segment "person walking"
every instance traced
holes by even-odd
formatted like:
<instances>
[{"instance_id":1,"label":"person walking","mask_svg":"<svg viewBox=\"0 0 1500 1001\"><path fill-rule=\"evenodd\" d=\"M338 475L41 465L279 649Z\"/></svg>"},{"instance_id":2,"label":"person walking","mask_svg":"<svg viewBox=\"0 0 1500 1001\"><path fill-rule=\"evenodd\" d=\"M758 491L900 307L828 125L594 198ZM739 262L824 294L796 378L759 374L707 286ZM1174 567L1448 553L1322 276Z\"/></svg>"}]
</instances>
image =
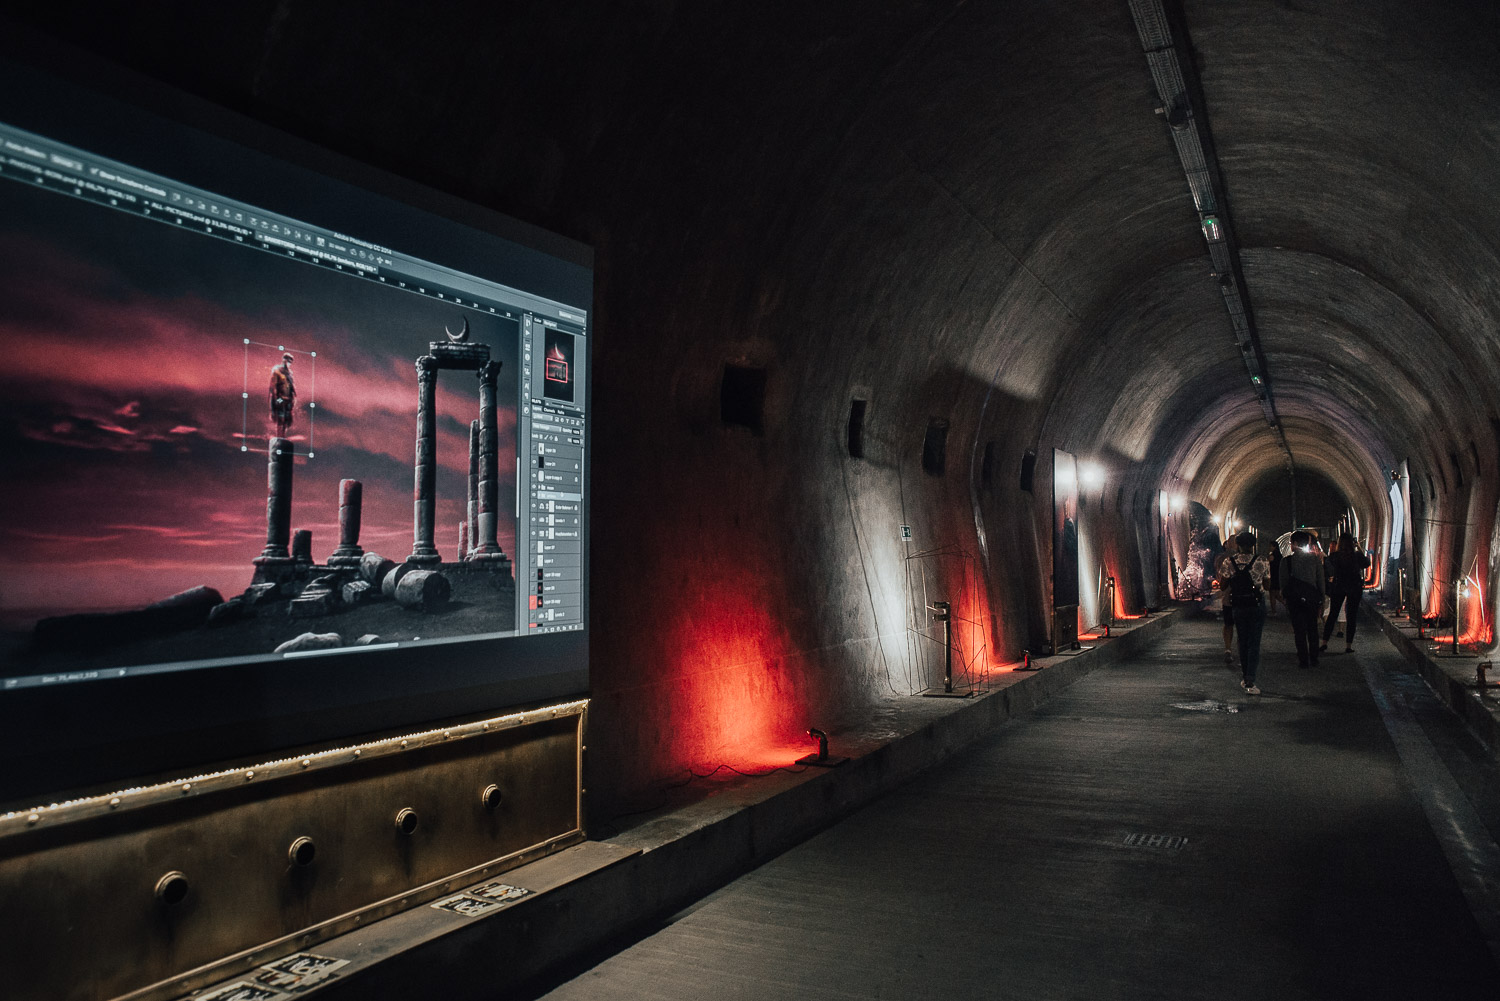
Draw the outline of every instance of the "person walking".
<instances>
[{"instance_id":1,"label":"person walking","mask_svg":"<svg viewBox=\"0 0 1500 1001\"><path fill-rule=\"evenodd\" d=\"M1221 583L1221 615L1223 622L1223 634L1224 656L1226 664L1233 665L1232 641L1234 634L1234 618L1228 589ZM1231 572L1225 569L1238 550L1236 539L1230 538L1225 541L1223 550L1215 564L1215 576L1220 582L1225 581Z\"/></svg>"},{"instance_id":2,"label":"person walking","mask_svg":"<svg viewBox=\"0 0 1500 1001\"><path fill-rule=\"evenodd\" d=\"M1325 651L1334 630L1341 603L1345 610L1345 625L1346 653L1352 653L1359 607L1365 583L1365 573L1370 565L1370 557L1356 548L1355 540L1348 532L1339 537L1337 550L1327 559L1330 606L1319 651Z\"/></svg>"},{"instance_id":3,"label":"person walking","mask_svg":"<svg viewBox=\"0 0 1500 1001\"><path fill-rule=\"evenodd\" d=\"M1312 536L1304 531L1296 531L1291 536L1292 554L1282 559L1279 568L1281 590L1291 622L1297 651L1299 668L1317 667L1320 647L1318 641L1318 615L1322 607L1325 590L1323 561L1311 551Z\"/></svg>"},{"instance_id":4,"label":"person walking","mask_svg":"<svg viewBox=\"0 0 1500 1001\"><path fill-rule=\"evenodd\" d=\"M1264 585L1269 573L1268 558L1256 554L1256 537L1247 531L1236 538L1238 552L1222 564L1219 578L1222 587L1228 591L1238 643L1242 675L1241 686L1248 694L1257 695L1262 691L1256 684L1258 670L1261 636L1265 620L1265 598Z\"/></svg>"}]
</instances>

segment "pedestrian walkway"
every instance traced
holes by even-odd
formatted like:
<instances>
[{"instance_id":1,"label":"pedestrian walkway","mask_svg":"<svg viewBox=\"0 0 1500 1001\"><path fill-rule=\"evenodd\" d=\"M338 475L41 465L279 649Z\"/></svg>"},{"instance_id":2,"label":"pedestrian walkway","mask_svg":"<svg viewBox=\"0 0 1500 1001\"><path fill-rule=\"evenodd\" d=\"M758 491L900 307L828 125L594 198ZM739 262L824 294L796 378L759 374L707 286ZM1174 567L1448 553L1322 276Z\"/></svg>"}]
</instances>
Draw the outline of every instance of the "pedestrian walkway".
<instances>
[{"instance_id":1,"label":"pedestrian walkway","mask_svg":"<svg viewBox=\"0 0 1500 1001\"><path fill-rule=\"evenodd\" d=\"M1500 998L1500 974L1471 902L1482 899L1484 874L1455 874L1444 851L1469 850L1476 865L1494 857L1493 763L1476 760L1380 635L1362 633L1356 655L1331 654L1315 669L1299 671L1284 616L1267 624L1259 696L1246 695L1224 663L1218 620L1197 618L1172 628L1149 654L1099 670L956 758L746 875L638 941L550 990L548 999L888 999L933 998L1094 999ZM1475 792L1465 831L1434 834L1422 801L1459 788ZM1462 756L1458 786L1437 762Z\"/></svg>"}]
</instances>

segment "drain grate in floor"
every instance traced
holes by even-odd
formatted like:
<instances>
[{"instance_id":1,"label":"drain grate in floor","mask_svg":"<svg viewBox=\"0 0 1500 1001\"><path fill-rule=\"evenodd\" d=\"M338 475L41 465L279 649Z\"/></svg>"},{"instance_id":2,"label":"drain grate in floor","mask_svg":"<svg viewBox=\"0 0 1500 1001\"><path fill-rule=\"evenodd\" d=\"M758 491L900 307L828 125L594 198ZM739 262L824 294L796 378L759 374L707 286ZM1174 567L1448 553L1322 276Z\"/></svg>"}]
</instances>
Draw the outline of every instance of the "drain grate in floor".
<instances>
[{"instance_id":1,"label":"drain grate in floor","mask_svg":"<svg viewBox=\"0 0 1500 1001\"><path fill-rule=\"evenodd\" d=\"M1188 843L1187 837L1152 834L1131 833L1126 835L1124 839L1124 845L1128 847L1135 847L1152 849L1164 851L1178 851Z\"/></svg>"},{"instance_id":2,"label":"drain grate in floor","mask_svg":"<svg viewBox=\"0 0 1500 1001\"><path fill-rule=\"evenodd\" d=\"M1239 712L1238 706L1220 701L1206 699L1195 702L1184 702L1172 703L1170 707L1190 711L1214 713L1235 713Z\"/></svg>"}]
</instances>

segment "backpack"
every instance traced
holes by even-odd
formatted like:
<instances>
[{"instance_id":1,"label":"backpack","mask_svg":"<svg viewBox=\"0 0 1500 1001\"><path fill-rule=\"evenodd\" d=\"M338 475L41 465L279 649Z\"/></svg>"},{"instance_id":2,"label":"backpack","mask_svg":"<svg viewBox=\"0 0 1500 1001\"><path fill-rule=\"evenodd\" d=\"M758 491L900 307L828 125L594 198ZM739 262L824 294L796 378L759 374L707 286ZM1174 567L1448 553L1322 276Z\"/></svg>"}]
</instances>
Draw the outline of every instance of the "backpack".
<instances>
[{"instance_id":1,"label":"backpack","mask_svg":"<svg viewBox=\"0 0 1500 1001\"><path fill-rule=\"evenodd\" d=\"M1229 581L1231 603L1232 607L1251 607L1259 604L1261 591L1250 571L1250 567L1254 564L1254 557L1249 557L1248 562L1242 564L1237 556L1233 559L1234 569Z\"/></svg>"}]
</instances>

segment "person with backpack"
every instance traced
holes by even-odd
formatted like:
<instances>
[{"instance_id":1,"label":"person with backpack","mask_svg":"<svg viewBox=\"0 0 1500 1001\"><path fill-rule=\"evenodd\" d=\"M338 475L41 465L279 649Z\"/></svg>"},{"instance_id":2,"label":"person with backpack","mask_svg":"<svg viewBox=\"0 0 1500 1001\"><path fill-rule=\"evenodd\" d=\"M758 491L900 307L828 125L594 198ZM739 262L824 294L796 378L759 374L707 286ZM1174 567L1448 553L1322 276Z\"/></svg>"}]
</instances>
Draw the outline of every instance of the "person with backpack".
<instances>
[{"instance_id":1,"label":"person with backpack","mask_svg":"<svg viewBox=\"0 0 1500 1001\"><path fill-rule=\"evenodd\" d=\"M1266 615L1264 584L1270 571L1267 558L1256 554L1257 539L1253 533L1245 532L1236 538L1239 552L1221 564L1219 575L1221 586L1227 590L1238 640L1242 676L1241 685L1248 694L1257 695L1262 691L1256 686L1261 638Z\"/></svg>"},{"instance_id":2,"label":"person with backpack","mask_svg":"<svg viewBox=\"0 0 1500 1001\"><path fill-rule=\"evenodd\" d=\"M1368 555L1357 549L1355 541L1351 534L1345 533L1340 536L1336 550L1327 560L1330 607L1319 650L1324 652L1336 625L1341 603L1344 607L1346 620L1345 632L1346 644L1345 653L1352 653L1359 607L1365 583L1365 575L1371 561Z\"/></svg>"},{"instance_id":3,"label":"person with backpack","mask_svg":"<svg viewBox=\"0 0 1500 1001\"><path fill-rule=\"evenodd\" d=\"M1297 651L1299 668L1317 667L1319 650L1318 637L1318 618L1324 600L1325 586L1323 561L1312 550L1312 537L1307 531L1297 531L1290 536L1293 553L1282 560L1279 567L1281 588L1291 622Z\"/></svg>"}]
</instances>

